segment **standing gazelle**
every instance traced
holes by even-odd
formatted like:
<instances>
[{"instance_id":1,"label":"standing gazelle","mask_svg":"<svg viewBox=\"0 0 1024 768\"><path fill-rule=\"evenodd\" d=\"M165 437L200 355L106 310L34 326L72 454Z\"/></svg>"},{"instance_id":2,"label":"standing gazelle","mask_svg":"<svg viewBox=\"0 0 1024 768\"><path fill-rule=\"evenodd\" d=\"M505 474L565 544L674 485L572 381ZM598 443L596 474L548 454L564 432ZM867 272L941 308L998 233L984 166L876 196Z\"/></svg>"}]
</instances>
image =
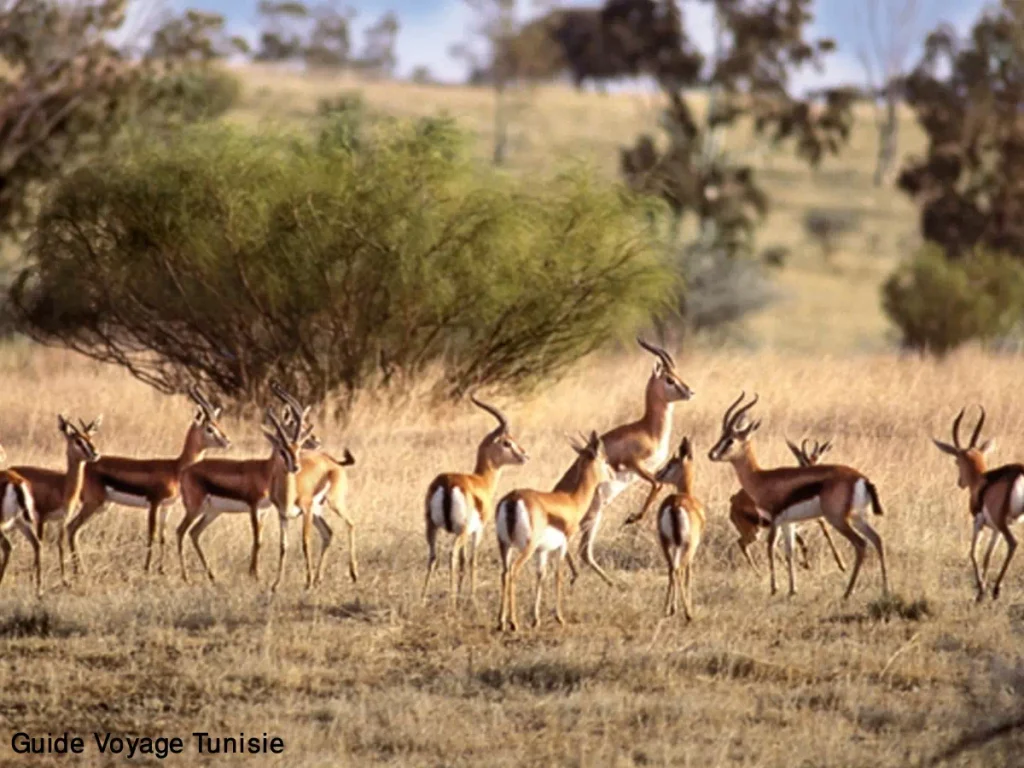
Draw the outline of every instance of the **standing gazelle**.
<instances>
[{"instance_id":1,"label":"standing gazelle","mask_svg":"<svg viewBox=\"0 0 1024 768\"><path fill-rule=\"evenodd\" d=\"M12 550L9 534L16 531L21 533L33 549L35 578L37 596L42 594L41 573L41 546L36 530L37 521L35 505L28 482L14 470L0 470L0 583L2 583ZM6 461L6 453L0 445L0 465Z\"/></svg>"},{"instance_id":2,"label":"standing gazelle","mask_svg":"<svg viewBox=\"0 0 1024 768\"><path fill-rule=\"evenodd\" d=\"M572 445L579 456L569 472L576 480L573 488L546 492L529 489L511 491L498 502L495 524L502 567L499 631L517 629L515 590L515 581L522 566L536 553L537 557L537 582L533 613L534 626L539 625L542 587L549 553L555 553L555 616L559 624L564 624L562 609L562 561L568 553L568 542L575 533L592 502L600 484L609 480L610 470L602 442L595 431L585 445ZM513 549L520 551L513 560Z\"/></svg>"},{"instance_id":3,"label":"standing gazelle","mask_svg":"<svg viewBox=\"0 0 1024 768\"><path fill-rule=\"evenodd\" d=\"M757 539L761 531L770 527L770 519L760 513L750 495L741 488L730 499L730 520L738 533L737 545L755 573L760 573L749 552L749 548ZM817 464L819 460L831 447L830 440L821 445L815 440L809 449L806 438L799 448L787 439L786 444L797 460L799 465L805 467ZM845 564L832 539L824 520L818 518L818 523L840 571L845 571ZM801 565L805 568L809 568L807 546L799 531L794 528L794 539L801 552Z\"/></svg>"},{"instance_id":4,"label":"standing gazelle","mask_svg":"<svg viewBox=\"0 0 1024 768\"><path fill-rule=\"evenodd\" d=\"M953 422L952 445L933 439L936 446L942 451L955 457L959 472L958 487L969 490L969 509L973 518L973 532L970 555L976 581L978 602L984 598L986 577L992 553L1000 537L1006 541L1008 550L1005 560L992 588L993 600L999 597L1002 582L1018 543L1008 527L1024 515L1024 464L1008 464L986 471L986 456L995 443L990 439L978 444L985 418L984 408L979 406L980 416L967 447L961 445L959 431L965 408L961 410ZM992 529L992 537L986 550L983 565L980 572L976 556L977 544L985 527Z\"/></svg>"},{"instance_id":5,"label":"standing gazelle","mask_svg":"<svg viewBox=\"0 0 1024 768\"><path fill-rule=\"evenodd\" d=\"M333 537L333 531L323 516L324 506L328 507L348 525L349 577L354 583L359 578L355 541L355 524L346 509L347 481L346 468L355 464L355 458L346 448L342 459L336 459L323 449L319 439L312 432L311 424L300 457L300 467L296 480L296 503L302 518L302 540L307 566L311 561L308 553L311 546L311 528L315 526L321 540L321 549L314 576L312 571L307 570L307 589L321 582L325 557ZM282 420L287 428L307 418L309 406L304 407L277 382L271 382L271 389L286 405Z\"/></svg>"},{"instance_id":6,"label":"standing gazelle","mask_svg":"<svg viewBox=\"0 0 1024 768\"><path fill-rule=\"evenodd\" d=\"M230 442L218 424L222 408L216 407L193 385L188 390L187 394L198 408L188 429L180 454L175 458L145 459L105 455L85 468L81 510L68 524L68 535L73 567L77 573L80 568L85 571L77 549L77 535L82 526L112 503L139 509L147 509L147 551L144 568L147 573L150 569L155 539L159 527L159 547L158 572L163 573L166 517L170 506L179 496L179 476L184 469L203 459L206 451L211 448L229 448Z\"/></svg>"},{"instance_id":7,"label":"standing gazelle","mask_svg":"<svg viewBox=\"0 0 1024 768\"><path fill-rule=\"evenodd\" d=\"M795 594L793 562L793 523L823 517L855 547L856 558L844 599L852 593L861 568L867 546L865 538L873 545L879 555L883 595L888 591L886 564L881 539L865 517L869 506L875 515L884 514L875 487L860 471L841 465L819 465L807 467L785 467L763 470L758 465L750 438L760 425L760 421L748 422L745 415L759 401L756 394L751 402L739 407L745 396L743 392L723 416L721 436L709 452L709 460L731 463L743 488L771 520L767 540L772 595L777 592L774 551L778 527L783 527L789 579L789 595Z\"/></svg>"},{"instance_id":8,"label":"standing gazelle","mask_svg":"<svg viewBox=\"0 0 1024 768\"><path fill-rule=\"evenodd\" d=\"M473 404L491 414L498 422L497 427L485 436L478 446L476 464L472 474L446 473L437 476L428 486L425 505L426 538L428 546L428 564L421 597L426 600L430 580L437 563L437 537L440 529L455 535L450 557L450 599L455 602L461 590L465 567L467 543L469 548L470 582L470 598L475 594L477 561L479 542L483 530L494 514L494 495L502 468L509 465L524 465L529 456L511 435L507 418L496 408L471 397ZM456 586L456 562L458 560L458 585Z\"/></svg>"},{"instance_id":9,"label":"standing gazelle","mask_svg":"<svg viewBox=\"0 0 1024 768\"><path fill-rule=\"evenodd\" d=\"M674 358L664 350L637 337L638 344L657 358L645 389L645 407L643 415L639 420L618 426L600 436L613 472L611 477L602 483L582 521L580 551L583 562L590 566L606 583L611 584L611 580L593 558L593 545L600 524L602 511L612 500L639 478L649 485L648 495L640 512L629 517L627 523L636 522L642 518L662 488L654 475L669 456L671 449L672 414L674 402L690 400L695 392L677 376ZM571 473L575 471L575 464L563 477L561 482L572 482Z\"/></svg>"},{"instance_id":10,"label":"standing gazelle","mask_svg":"<svg viewBox=\"0 0 1024 768\"><path fill-rule=\"evenodd\" d=\"M86 465L97 461L100 457L92 438L102 420L102 415L88 424L81 422L77 427L62 415L58 415L58 426L66 442L66 469L62 471L32 466L17 466L10 469L27 481L35 505L37 525L37 537L42 543L44 524L55 521L58 525L58 547L60 562L61 580L65 585L69 583L66 574L65 558L66 522L77 513L80 503Z\"/></svg>"},{"instance_id":11,"label":"standing gazelle","mask_svg":"<svg viewBox=\"0 0 1024 768\"><path fill-rule=\"evenodd\" d=\"M280 526L280 552L277 575L271 590L276 590L282 576L287 543L287 523L296 511L296 475L299 469L301 447L307 436L302 420L295 423L291 431L287 431L272 410L268 409L265 416L274 429L263 428L263 434L271 445L271 455L264 459L239 460L220 458L205 459L185 469L181 477L181 496L186 512L177 529L177 544L182 580L189 582L184 557L184 535L188 533L210 581L215 578L199 542L201 534L222 513L249 513L253 540L249 572L252 579L258 579L258 567L263 525L263 512L272 505L278 511ZM311 566L307 559L307 573Z\"/></svg>"},{"instance_id":12,"label":"standing gazelle","mask_svg":"<svg viewBox=\"0 0 1024 768\"><path fill-rule=\"evenodd\" d=\"M678 491L666 497L660 505L657 517L659 542L668 567L668 585L664 610L667 617L677 613L679 600L682 595L684 616L689 622L693 618L692 595L692 576L693 560L701 540L706 522L703 504L693 496L694 469L692 445L689 437L684 437L677 453L658 474L657 478L660 483L673 483ZM681 575L684 582L680 586Z\"/></svg>"}]
</instances>

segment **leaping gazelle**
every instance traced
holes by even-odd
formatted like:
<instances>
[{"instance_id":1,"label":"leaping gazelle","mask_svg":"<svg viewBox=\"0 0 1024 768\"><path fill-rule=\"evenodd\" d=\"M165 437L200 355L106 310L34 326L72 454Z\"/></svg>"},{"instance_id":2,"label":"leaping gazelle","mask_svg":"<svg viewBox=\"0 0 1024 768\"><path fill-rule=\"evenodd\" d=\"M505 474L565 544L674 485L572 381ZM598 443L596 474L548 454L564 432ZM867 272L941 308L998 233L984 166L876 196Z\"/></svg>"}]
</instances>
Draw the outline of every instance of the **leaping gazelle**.
<instances>
[{"instance_id":1,"label":"leaping gazelle","mask_svg":"<svg viewBox=\"0 0 1024 768\"><path fill-rule=\"evenodd\" d=\"M478 446L476 464L473 473L445 473L437 476L428 486L425 504L426 537L428 548L428 564L421 597L426 600L430 580L437 563L437 535L442 530L455 536L450 557L450 599L455 602L461 590L465 567L467 545L469 549L470 581L470 598L475 594L478 547L483 529L494 516L494 496L500 474L504 466L524 464L528 459L528 455L510 433L508 420L500 410L471 396L471 401L496 419L498 426L485 436ZM458 583L456 586L456 562L458 562Z\"/></svg>"},{"instance_id":2,"label":"leaping gazelle","mask_svg":"<svg viewBox=\"0 0 1024 768\"><path fill-rule=\"evenodd\" d=\"M642 518L661 490L661 486L654 475L668 458L671 450L672 411L675 402L690 400L695 392L677 375L675 360L664 350L637 337L638 344L657 358L645 389L645 407L643 415L639 420L619 426L601 435L601 441L613 472L609 479L601 483L580 526L581 532L580 552L583 562L590 566L609 585L612 581L593 558L593 545L601 519L602 509L639 478L649 485L649 492L640 512L627 518L627 523L634 523ZM569 469L560 482L571 482L575 466Z\"/></svg>"},{"instance_id":3,"label":"leaping gazelle","mask_svg":"<svg viewBox=\"0 0 1024 768\"><path fill-rule=\"evenodd\" d=\"M547 492L529 489L517 489L505 495L498 503L495 524L502 567L499 631L517 629L515 582L522 567L535 553L537 557L537 579L533 615L534 626L539 625L542 588L549 553L555 555L555 616L559 624L564 624L562 609L562 560L568 557L568 544L591 505L600 484L608 480L610 471L603 445L595 431L585 445L573 444L578 458L567 474L575 479L573 486Z\"/></svg>"},{"instance_id":4,"label":"leaping gazelle","mask_svg":"<svg viewBox=\"0 0 1024 768\"><path fill-rule=\"evenodd\" d=\"M1009 527L1024 514L1024 464L1008 464L986 471L986 456L995 443L990 439L978 444L985 418L984 408L979 406L980 416L967 446L961 445L959 430L966 409L961 410L953 422L952 445L932 438L934 443L942 451L955 457L959 472L958 486L969 490L969 509L973 518L973 532L970 555L976 581L978 602L984 598L986 577L991 556L1000 536L1007 542L1008 553L992 588L993 600L999 597L1002 582L1018 544ZM992 529L992 536L986 551L981 571L976 557L977 544L985 527Z\"/></svg>"},{"instance_id":5,"label":"leaping gazelle","mask_svg":"<svg viewBox=\"0 0 1024 768\"><path fill-rule=\"evenodd\" d=\"M144 569L150 571L155 540L159 532L159 556L156 569L163 574L166 518L169 508L179 497L179 477L186 468L203 459L209 448L229 448L230 442L218 423L222 408L214 406L194 384L186 392L198 409L188 429L180 454L174 458L144 459L104 455L97 462L86 465L82 493L82 505L78 514L68 523L67 530L73 566L76 573L85 569L77 549L77 535L83 525L107 508L110 503L147 510L147 551Z\"/></svg>"},{"instance_id":6,"label":"leaping gazelle","mask_svg":"<svg viewBox=\"0 0 1024 768\"><path fill-rule=\"evenodd\" d=\"M789 595L795 594L793 559L793 523L822 517L854 546L856 558L844 599L852 593L867 549L866 538L879 554L883 595L888 591L886 564L881 538L865 517L869 507L876 516L884 514L875 486L860 472L844 465L819 465L807 467L786 467L764 470L758 464L750 438L760 425L760 421L748 421L746 415L758 401L756 393L752 401L740 407L746 395L742 393L724 414L721 436L708 453L710 461L731 463L744 490L751 496L757 507L770 517L767 546L770 569L771 594L777 593L774 551L778 528L783 527L789 579Z\"/></svg>"},{"instance_id":7,"label":"leaping gazelle","mask_svg":"<svg viewBox=\"0 0 1024 768\"><path fill-rule=\"evenodd\" d=\"M739 535L737 544L748 563L755 573L760 572L749 553L749 548L757 539L761 531L770 527L770 519L760 513L750 495L741 488L730 499L730 520ZM830 450L831 446L830 440L820 445L816 439L809 445L805 438L799 447L787 439L786 444L797 460L799 465L805 467L817 464L822 456ZM832 539L824 520L819 518L818 523L840 571L845 571L845 564ZM794 531L794 539L800 550L802 560L801 565L805 568L809 568L807 546L798 529Z\"/></svg>"}]
</instances>

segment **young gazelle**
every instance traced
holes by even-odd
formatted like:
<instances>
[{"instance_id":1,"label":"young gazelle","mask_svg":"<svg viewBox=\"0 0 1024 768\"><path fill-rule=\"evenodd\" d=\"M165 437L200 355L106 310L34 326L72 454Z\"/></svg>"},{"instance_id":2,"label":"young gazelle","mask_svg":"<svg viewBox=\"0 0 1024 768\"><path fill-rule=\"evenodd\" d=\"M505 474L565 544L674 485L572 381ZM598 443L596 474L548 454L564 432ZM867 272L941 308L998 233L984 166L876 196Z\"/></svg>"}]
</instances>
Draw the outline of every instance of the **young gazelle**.
<instances>
[{"instance_id":1,"label":"young gazelle","mask_svg":"<svg viewBox=\"0 0 1024 768\"><path fill-rule=\"evenodd\" d=\"M657 358L645 389L645 407L643 416L639 420L616 427L600 436L612 470L612 476L602 483L581 524L580 554L583 562L590 566L609 585L612 581L593 558L593 546L601 520L602 510L617 496L639 478L649 485L648 495L640 512L629 517L627 523L636 522L642 518L661 490L661 486L656 480L654 474L669 456L671 449L672 414L674 402L690 400L695 394L678 376L674 359L664 350L637 337L638 344ZM570 468L561 480L572 483L571 474L576 468Z\"/></svg>"},{"instance_id":2,"label":"young gazelle","mask_svg":"<svg viewBox=\"0 0 1024 768\"><path fill-rule=\"evenodd\" d=\"M321 540L321 549L314 576L311 570L307 571L307 589L321 582L325 556L333 537L333 531L323 516L324 506L328 507L345 522L348 528L349 574L353 583L359 578L355 544L355 524L346 510L347 481L346 468L355 464L354 457L347 448L340 460L327 453L310 425L308 435L303 443L299 470L296 480L296 503L303 522L302 542L307 564L311 561L308 553L311 546L311 528L315 526ZM275 382L271 384L272 390L285 404L282 421L287 429L308 416L309 406L303 408L297 399Z\"/></svg>"},{"instance_id":3,"label":"young gazelle","mask_svg":"<svg viewBox=\"0 0 1024 768\"><path fill-rule=\"evenodd\" d=\"M677 453L657 475L658 482L674 484L678 491L662 500L657 516L659 541L668 567L668 585L664 610L667 617L677 613L680 595L682 598L684 616L689 621L693 619L692 593L692 575L693 559L702 537L706 522L703 504L693 496L694 467L692 446L689 437L684 437Z\"/></svg>"},{"instance_id":4,"label":"young gazelle","mask_svg":"<svg viewBox=\"0 0 1024 768\"><path fill-rule=\"evenodd\" d=\"M41 546L36 530L37 520L34 502L28 482L14 470L0 470L0 583L2 583L13 547L8 536L15 531L20 532L33 548L36 589L37 595L42 594L41 573ZM6 463L6 453L0 445L0 464Z\"/></svg>"},{"instance_id":5,"label":"young gazelle","mask_svg":"<svg viewBox=\"0 0 1024 768\"><path fill-rule=\"evenodd\" d=\"M984 598L986 577L992 553L1000 537L1006 541L1008 550L1005 560L992 588L993 600L999 597L1002 582L1018 543L1008 527L1024 515L1024 464L1008 464L986 471L986 456L995 444L991 439L978 444L985 418L985 410L980 406L980 417L966 447L960 443L959 428L966 409L961 410L953 422L952 445L933 439L936 446L942 451L955 457L959 472L958 487L969 490L969 509L973 518L973 532L970 555L976 581L978 602ZM985 527L993 530L980 572L976 556L977 544Z\"/></svg>"},{"instance_id":6,"label":"young gazelle","mask_svg":"<svg viewBox=\"0 0 1024 768\"><path fill-rule=\"evenodd\" d=\"M100 457L91 438L102 420L102 415L87 425L82 421L78 427L58 414L58 426L66 442L66 469L62 471L32 466L18 466L9 468L27 481L36 511L37 538L42 542L44 525L50 521L58 524L58 547L62 583L68 584L65 562L66 523L77 511L80 503L86 465L97 461Z\"/></svg>"},{"instance_id":7,"label":"young gazelle","mask_svg":"<svg viewBox=\"0 0 1024 768\"><path fill-rule=\"evenodd\" d=\"M515 490L504 496L497 505L496 528L502 569L499 631L517 629L515 589L515 581L522 566L536 553L537 557L537 581L533 615L534 627L539 624L542 587L549 553L555 553L555 616L559 624L564 624L562 609L562 561L567 555L568 542L575 533L591 504L600 484L608 481L611 474L603 444L595 431L585 445L572 445L578 456L571 471L577 482L572 489L547 492L532 490ZM513 561L513 549L519 551Z\"/></svg>"},{"instance_id":8,"label":"young gazelle","mask_svg":"<svg viewBox=\"0 0 1024 768\"><path fill-rule=\"evenodd\" d=\"M496 408L471 397L473 403L493 416L498 422L497 427L485 436L478 446L476 464L472 474L446 473L437 476L428 486L425 503L426 540L428 547L427 571L422 591L422 600L426 600L431 576L437 565L437 538L439 531L443 530L455 536L450 557L449 589L451 602L455 602L461 592L466 560L466 548L469 547L470 598L474 597L479 543L483 530L494 514L494 495L500 474L504 466L525 464L529 457L510 433L507 418ZM456 561L458 561L458 583L456 586Z\"/></svg>"},{"instance_id":9,"label":"young gazelle","mask_svg":"<svg viewBox=\"0 0 1024 768\"><path fill-rule=\"evenodd\" d=\"M849 597L854 588L867 548L865 537L875 547L880 559L883 595L888 591L886 566L881 538L868 522L866 512L869 506L875 515L884 514L875 487L860 471L841 465L819 465L807 467L786 467L764 470L758 465L750 438L760 425L760 421L748 422L745 415L758 401L756 394L750 403L739 407L745 396L744 392L728 409L723 418L721 436L709 452L711 461L732 463L743 488L771 520L767 543L772 595L777 592L775 572L774 548L778 527L783 527L789 578L789 595L795 594L793 562L793 523L822 517L851 542L855 549L856 559L844 597Z\"/></svg>"},{"instance_id":10,"label":"young gazelle","mask_svg":"<svg viewBox=\"0 0 1024 768\"><path fill-rule=\"evenodd\" d=\"M757 573L760 572L749 553L749 548L759 537L761 530L770 528L770 520L759 512L753 500L748 493L741 488L730 499L730 520L739 534L737 544L751 568ZM831 449L831 441L820 444L815 440L809 449L806 438L799 448L787 439L786 444L797 460L800 466L806 467L816 465L823 454ZM840 571L845 571L845 564L832 539L824 520L818 518L818 523ZM809 568L807 546L799 531L794 528L794 537L801 554L801 565L805 568Z\"/></svg>"},{"instance_id":11,"label":"young gazelle","mask_svg":"<svg viewBox=\"0 0 1024 768\"><path fill-rule=\"evenodd\" d=\"M112 503L129 507L148 510L147 529L148 533L145 572L150 570L158 524L159 528L159 555L157 570L163 574L166 517L170 506L179 497L179 476L184 469L202 459L209 448L229 448L230 442L217 422L221 412L193 385L188 390L188 395L198 408L188 429L181 452L176 458L144 459L105 455L85 468L81 511L70 521L67 528L73 566L76 573L84 568L77 549L77 535L82 526Z\"/></svg>"},{"instance_id":12,"label":"young gazelle","mask_svg":"<svg viewBox=\"0 0 1024 768\"><path fill-rule=\"evenodd\" d=\"M216 580L203 552L199 539L204 530L222 513L249 513L253 540L249 572L252 578L257 579L264 511L272 506L277 509L280 525L280 552L277 576L271 588L275 591L281 580L287 544L287 522L296 515L296 477L299 467L301 446L308 435L304 422L298 421L289 432L269 408L265 416L274 429L263 428L263 434L272 446L271 455L264 459L237 460L218 458L200 461L185 469L181 476L181 496L186 512L177 529L177 545L182 578L189 582L184 557L184 535L188 533L210 581ZM311 566L307 560L307 572Z\"/></svg>"}]
</instances>

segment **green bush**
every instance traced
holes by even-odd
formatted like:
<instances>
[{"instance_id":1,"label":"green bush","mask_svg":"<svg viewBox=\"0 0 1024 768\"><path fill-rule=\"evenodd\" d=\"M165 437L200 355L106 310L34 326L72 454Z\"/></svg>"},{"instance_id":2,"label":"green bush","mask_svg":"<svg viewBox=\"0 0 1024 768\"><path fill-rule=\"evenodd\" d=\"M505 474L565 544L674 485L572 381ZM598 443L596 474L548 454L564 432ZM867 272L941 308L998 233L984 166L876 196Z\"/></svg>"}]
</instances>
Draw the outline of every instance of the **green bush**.
<instances>
[{"instance_id":1,"label":"green bush","mask_svg":"<svg viewBox=\"0 0 1024 768\"><path fill-rule=\"evenodd\" d=\"M1006 256L977 252L961 260L949 260L940 248L929 246L898 268L883 285L883 308L902 335L904 347L941 355L970 340L990 340L1009 333L1018 327L1024 311L1024 266L1019 261Z\"/></svg>"},{"instance_id":2,"label":"green bush","mask_svg":"<svg viewBox=\"0 0 1024 768\"><path fill-rule=\"evenodd\" d=\"M449 121L433 119L363 125L356 143L328 117L319 134L251 133L221 125L193 125L163 142L143 141L116 155L102 158L66 178L49 198L27 250L28 264L11 289L11 302L21 327L33 337L127 367L136 376L166 391L178 389L193 373L227 396L248 403L263 397L270 378L279 378L303 397L316 400L334 391L351 393L378 380L382 369L390 381L413 382L430 366L442 366L437 394L454 397L482 385L521 389L550 377L612 338L625 336L662 309L676 288L638 200L578 169L546 180L534 177L518 182L471 165L462 136Z\"/></svg>"},{"instance_id":3,"label":"green bush","mask_svg":"<svg viewBox=\"0 0 1024 768\"><path fill-rule=\"evenodd\" d=\"M146 108L140 112L145 122L152 122L191 123L218 117L237 105L242 95L242 83L237 76L221 67L210 65L195 65L153 76L148 82L142 92L143 103Z\"/></svg>"}]
</instances>

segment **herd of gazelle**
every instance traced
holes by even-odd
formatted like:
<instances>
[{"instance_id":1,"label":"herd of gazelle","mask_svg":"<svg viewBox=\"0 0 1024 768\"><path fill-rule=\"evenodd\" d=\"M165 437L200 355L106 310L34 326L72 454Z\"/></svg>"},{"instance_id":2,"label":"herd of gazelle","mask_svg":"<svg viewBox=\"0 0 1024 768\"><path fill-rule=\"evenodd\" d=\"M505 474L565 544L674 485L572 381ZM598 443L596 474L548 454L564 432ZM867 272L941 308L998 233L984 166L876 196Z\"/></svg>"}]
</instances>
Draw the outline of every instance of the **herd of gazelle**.
<instances>
[{"instance_id":1,"label":"herd of gazelle","mask_svg":"<svg viewBox=\"0 0 1024 768\"><path fill-rule=\"evenodd\" d=\"M253 532L249 575L257 577L265 511L277 509L280 527L278 570L271 589L277 590L283 573L289 521L301 517L307 589L322 581L324 557L334 535L323 514L327 506L348 525L349 578L358 579L354 524L345 507L346 468L356 463L348 449L339 461L324 450L309 421L309 409L277 384L271 388L283 404L280 415L267 408L262 428L272 450L262 459L206 458L207 450L231 446L218 421L222 413L194 386L187 391L197 409L177 458L146 459L101 455L92 440L101 420L76 425L61 415L57 423L66 445L65 470L16 465L0 472L0 583L12 551L9 535L18 530L33 547L36 589L41 592L41 544L45 523L56 524L61 577L67 584L65 547L69 547L74 571L85 570L76 546L80 528L110 504L148 509L146 572L152 567L155 543L160 542L156 569L163 571L166 517L170 506L180 498L185 512L176 532L181 577L188 582L183 539L188 534L209 580L215 579L199 540L204 530L224 512L248 514ZM468 560L471 598L475 594L479 544L493 517L501 564L499 628L516 629L516 581L523 566L534 556L538 570L532 620L539 624L543 581L551 555L555 561L555 617L562 624L563 559L574 582L580 573L568 546L578 532L580 560L608 584L614 583L593 558L593 545L605 506L637 479L650 487L641 509L626 518L626 525L642 521L666 485L675 488L658 506L655 525L668 572L665 614L675 614L681 601L686 619L693 618L691 567L706 526L705 509L694 493L694 447L688 435L671 456L672 406L695 395L678 375L674 359L662 348L638 339L638 343L657 358L645 389L645 410L640 419L572 443L577 457L551 491L518 488L496 499L499 476L504 467L526 464L529 455L511 434L508 419L496 408L472 397L472 402L498 420L497 426L480 441L474 472L439 474L427 487L425 513L428 565L421 596L426 599L437 560L438 534L443 531L453 536L449 570L449 596L454 603L461 593ZM807 548L796 527L817 519L840 571L846 567L828 531L831 526L854 547L855 559L844 598L852 594L869 544L878 552L883 595L889 587L882 540L869 521L869 513L884 514L875 485L852 467L819 462L832 443L787 443L799 465L764 470L758 463L751 440L761 423L748 417L759 398L742 395L724 412L720 436L707 453L710 461L731 463L741 487L730 499L729 519L738 533L737 545L753 570L758 571L748 549L766 530L771 593L776 594L775 551L780 530L787 561L789 594L794 594L794 542L807 566ZM1024 513L1024 464L1009 464L987 471L985 458L994 442L978 443L986 416L983 408L966 448L959 437L964 410L953 421L952 444L932 438L937 448L957 459L959 487L969 490L969 508L975 525L970 555L981 601L990 559L1000 537L1009 550L991 589L996 599L1017 545L1009 526ZM993 530L980 568L975 550L984 528ZM314 527L322 540L318 562L313 567L312 534Z\"/></svg>"}]
</instances>

